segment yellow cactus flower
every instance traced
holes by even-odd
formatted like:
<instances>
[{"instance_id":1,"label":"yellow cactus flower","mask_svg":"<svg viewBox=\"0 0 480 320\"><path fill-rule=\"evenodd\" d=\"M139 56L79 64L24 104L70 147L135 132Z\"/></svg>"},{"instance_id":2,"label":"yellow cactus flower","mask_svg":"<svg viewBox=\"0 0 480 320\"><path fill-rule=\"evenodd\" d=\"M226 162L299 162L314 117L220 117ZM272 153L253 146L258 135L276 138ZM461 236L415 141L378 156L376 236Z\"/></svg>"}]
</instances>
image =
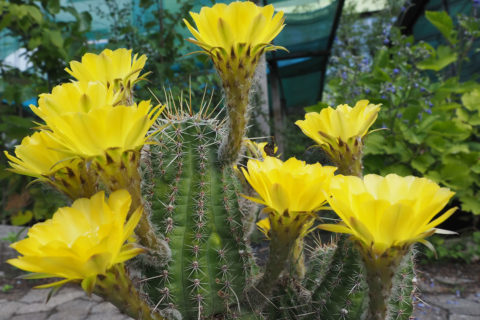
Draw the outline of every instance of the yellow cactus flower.
<instances>
[{"instance_id":1,"label":"yellow cactus flower","mask_svg":"<svg viewBox=\"0 0 480 320\"><path fill-rule=\"evenodd\" d=\"M345 104L339 106L335 109L328 107L318 112L310 112L305 115L305 120L299 120L294 123L300 127L304 134L312 139L320 145L327 145L331 143L332 139L338 139L346 143L352 138L363 137L367 132L369 128L375 121L381 106L370 104L368 100L359 100L353 108Z\"/></svg>"},{"instance_id":2,"label":"yellow cactus flower","mask_svg":"<svg viewBox=\"0 0 480 320\"><path fill-rule=\"evenodd\" d=\"M374 257L379 257L383 255L391 248L403 250L415 242L427 243L424 239L437 231L436 227L454 213L457 208L450 209L436 219L432 220L445 206L455 193L446 188L442 188L429 179L410 176L406 177L401 177L395 174L390 174L385 177L371 174L361 179L357 177L340 175L333 178L330 188L329 204L342 220L341 224L333 225L321 225L321 228L335 232L351 234L358 243Z\"/></svg>"},{"instance_id":3,"label":"yellow cactus flower","mask_svg":"<svg viewBox=\"0 0 480 320\"><path fill-rule=\"evenodd\" d=\"M107 271L115 265L132 258L142 252L142 249L138 248L132 243L126 243L127 239L130 239L143 211L139 208L126 220L130 208L131 198L126 190L114 191L106 201L103 191L96 194L89 199L85 198L76 200L71 207L65 207L58 209L51 219L35 225L29 230L27 238L10 245L22 255L6 262L25 271L32 272L31 279L57 277L65 279L60 281L40 286L45 287L57 286L70 281L82 281L82 287L85 282L91 283L99 275L105 275Z\"/></svg>"},{"instance_id":4,"label":"yellow cactus flower","mask_svg":"<svg viewBox=\"0 0 480 320\"><path fill-rule=\"evenodd\" d=\"M319 164L308 165L303 161L291 158L285 162L273 157L266 156L264 160L249 160L247 164L248 171L242 168L245 178L258 194L259 198L245 197L266 206L269 214L269 224L272 231L292 240L297 238L303 231L304 226L313 223L314 217L313 213L321 209L326 201L325 195L321 191L328 188L329 183L334 174L336 168Z\"/></svg>"},{"instance_id":5,"label":"yellow cactus flower","mask_svg":"<svg viewBox=\"0 0 480 320\"><path fill-rule=\"evenodd\" d=\"M70 162L65 160L71 158L67 153L59 151L59 150L64 147L55 140L51 138L50 134L44 131L36 132L31 136L24 137L20 145L15 146L15 156L10 155L6 150L4 152L9 161L10 166L12 167L11 171L24 175L38 178L42 178L53 174L58 170L68 165Z\"/></svg>"},{"instance_id":6,"label":"yellow cactus flower","mask_svg":"<svg viewBox=\"0 0 480 320\"><path fill-rule=\"evenodd\" d=\"M21 144L15 147L15 156L11 155L6 151L4 151L11 167L12 172L37 178L38 180L49 184L73 199L90 196L96 192L97 182L96 174L86 166L84 161L76 157L72 157L69 153L60 150L65 147L52 137L51 132L45 131L40 131L24 138Z\"/></svg>"},{"instance_id":7,"label":"yellow cactus flower","mask_svg":"<svg viewBox=\"0 0 480 320\"><path fill-rule=\"evenodd\" d=\"M369 100L359 100L353 108L345 104L337 106L336 110L330 107L321 110L319 113L315 112L306 113L305 120L299 120L294 123L303 131L303 133L315 141L329 155L331 159L339 168L340 173L350 175L357 175L361 176L361 155L363 147L363 138L372 124L374 123L378 115L380 109L380 105L369 104Z\"/></svg>"},{"instance_id":8,"label":"yellow cactus flower","mask_svg":"<svg viewBox=\"0 0 480 320\"><path fill-rule=\"evenodd\" d=\"M261 7L249 1L242 2L236 1L229 4L218 3L211 7L203 7L199 13L189 12L197 28L193 28L187 20L183 19L187 27L196 39L188 39L199 46L210 54L231 55L239 57L247 57L251 55L255 55L260 51L276 49L270 43L283 29L285 21L282 10L274 15L274 9L272 5Z\"/></svg>"},{"instance_id":9,"label":"yellow cactus flower","mask_svg":"<svg viewBox=\"0 0 480 320\"><path fill-rule=\"evenodd\" d=\"M245 177L251 186L258 194L259 198L243 195L246 199L266 205L264 212L268 213L268 218L260 221L257 225L270 241L270 253L264 276L257 284L258 290L264 294L270 291L274 282L283 270L288 260L294 267L299 278L304 277L303 239L312 229L315 218L315 212L322 209L326 201L326 193L321 191L327 189L336 169L335 167L323 166L318 163L310 165L293 157L284 162L275 157L266 156L264 160L248 160L247 169L242 168Z\"/></svg>"},{"instance_id":10,"label":"yellow cactus flower","mask_svg":"<svg viewBox=\"0 0 480 320\"><path fill-rule=\"evenodd\" d=\"M284 162L279 159L268 156L262 161L258 160L249 160L247 164L247 170L242 168L245 177L255 191L259 194L260 198L252 198L251 200L262 204L266 206L276 213L282 214L286 211L297 212L313 212L319 210L326 201L325 197L318 189L326 188L334 173L337 168L330 166L323 166L318 163L310 165L302 161L295 158L291 158Z\"/></svg>"},{"instance_id":11,"label":"yellow cactus flower","mask_svg":"<svg viewBox=\"0 0 480 320\"><path fill-rule=\"evenodd\" d=\"M452 208L436 218L435 217L445 206L454 193L425 178L419 178L411 176L401 177L395 174L390 174L385 177L371 174L363 178L339 175L332 179L328 201L332 208L342 220L340 224L332 225L328 224L320 225L321 229L342 233L351 234L351 238L358 244L366 269L366 279L369 290L369 309L367 318L377 320L386 319L388 303L391 299L393 278L397 273L402 261L413 243L420 242L432 247L425 238L439 231L444 233L449 232L435 228L453 214L457 208Z\"/></svg>"},{"instance_id":12,"label":"yellow cactus flower","mask_svg":"<svg viewBox=\"0 0 480 320\"><path fill-rule=\"evenodd\" d=\"M248 105L249 91L251 87L254 73L261 56L265 52L283 48L270 44L284 26L283 12L274 13L274 9L272 5L260 7L249 1L243 2L236 1L229 4L218 3L211 7L203 7L199 13L190 13L198 29L193 28L188 21L183 20L196 39L187 39L191 42L201 47L211 58L222 80L223 87L226 95L225 104L227 108L229 130L219 149L219 159L223 164L231 165L236 163L243 144L243 139L247 122L246 114Z\"/></svg>"},{"instance_id":13,"label":"yellow cactus flower","mask_svg":"<svg viewBox=\"0 0 480 320\"><path fill-rule=\"evenodd\" d=\"M59 116L53 117L49 119L49 126L53 131L55 136L65 147L65 151L79 156L83 158L90 158L99 156L104 157L107 150L114 149L120 154L126 151L135 150L139 150L148 140L147 133L150 128L162 111L164 107L157 106L152 108L150 101L141 101L138 105L128 106L117 106L113 108L99 108L91 110L89 113L70 113Z\"/></svg>"},{"instance_id":14,"label":"yellow cactus flower","mask_svg":"<svg viewBox=\"0 0 480 320\"><path fill-rule=\"evenodd\" d=\"M114 105L119 96L114 94L112 87L108 88L100 82L96 81L81 81L61 84L53 88L52 92L47 94L40 94L38 102L39 106L29 105L34 113L47 123L49 118L72 112L81 112L86 113L93 109Z\"/></svg>"},{"instance_id":15,"label":"yellow cactus flower","mask_svg":"<svg viewBox=\"0 0 480 320\"><path fill-rule=\"evenodd\" d=\"M229 60L232 73L243 68L249 68L251 64L256 64L260 55L266 51L274 50L280 48L269 44L280 32L284 26L283 12L279 12L274 15L274 8L271 4L261 8L250 1L242 2L237 1L229 4L218 3L211 7L203 7L199 13L189 12L196 25L197 29L193 28L185 18L185 23L195 39L188 39L193 43L197 44L210 55L219 69L224 72Z\"/></svg>"},{"instance_id":16,"label":"yellow cactus flower","mask_svg":"<svg viewBox=\"0 0 480 320\"><path fill-rule=\"evenodd\" d=\"M128 105L133 103L131 95L134 84L143 79L147 74L140 76L140 73L144 66L147 59L146 55L141 55L138 59L136 54L132 57L132 50L128 50L124 48L115 50L105 49L99 54L87 53L82 57L81 62L75 61L70 61L70 68L65 69L67 72L79 81L99 81L108 87L113 87L115 91L121 90L125 96L124 101L129 101Z\"/></svg>"}]
</instances>

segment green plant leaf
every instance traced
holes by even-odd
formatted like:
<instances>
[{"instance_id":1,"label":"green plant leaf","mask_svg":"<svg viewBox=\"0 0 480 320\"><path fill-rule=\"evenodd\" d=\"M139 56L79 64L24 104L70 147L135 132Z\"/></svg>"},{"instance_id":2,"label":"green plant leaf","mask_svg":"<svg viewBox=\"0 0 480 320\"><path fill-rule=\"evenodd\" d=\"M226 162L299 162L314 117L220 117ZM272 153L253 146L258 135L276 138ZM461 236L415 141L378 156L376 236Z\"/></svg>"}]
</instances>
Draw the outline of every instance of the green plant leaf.
<instances>
[{"instance_id":1,"label":"green plant leaf","mask_svg":"<svg viewBox=\"0 0 480 320\"><path fill-rule=\"evenodd\" d=\"M470 173L469 166L463 162L459 160L454 160L452 159L448 160L444 159L444 164L440 170L440 174L443 182L449 187L455 190L459 188L465 189L471 186L473 182L473 178Z\"/></svg>"},{"instance_id":2,"label":"green plant leaf","mask_svg":"<svg viewBox=\"0 0 480 320\"><path fill-rule=\"evenodd\" d=\"M56 14L60 12L60 0L48 0L47 5L47 10L52 14Z\"/></svg>"},{"instance_id":3,"label":"green plant leaf","mask_svg":"<svg viewBox=\"0 0 480 320\"><path fill-rule=\"evenodd\" d=\"M424 174L427 170L436 160L433 156L428 153L425 153L421 155L412 160L411 164L413 168Z\"/></svg>"},{"instance_id":4,"label":"green plant leaf","mask_svg":"<svg viewBox=\"0 0 480 320\"><path fill-rule=\"evenodd\" d=\"M24 225L31 221L33 217L33 212L30 210L23 211L25 212L20 211L12 215L11 215L10 219L12 224L13 225L17 226Z\"/></svg>"},{"instance_id":5,"label":"green plant leaf","mask_svg":"<svg viewBox=\"0 0 480 320\"><path fill-rule=\"evenodd\" d=\"M43 17L41 12L36 6L30 5L25 6L25 8L28 15L38 24L39 24L43 21Z\"/></svg>"},{"instance_id":6,"label":"green plant leaf","mask_svg":"<svg viewBox=\"0 0 480 320\"><path fill-rule=\"evenodd\" d=\"M384 137L381 132L374 132L376 133L371 133L367 135L365 141L364 154L385 154L385 145L386 141Z\"/></svg>"},{"instance_id":7,"label":"green plant leaf","mask_svg":"<svg viewBox=\"0 0 480 320\"><path fill-rule=\"evenodd\" d=\"M428 70L439 71L443 69L452 63L457 61L457 53L450 48L446 46L439 46L434 54L433 54L428 58L418 63L417 67L422 70Z\"/></svg>"},{"instance_id":8,"label":"green plant leaf","mask_svg":"<svg viewBox=\"0 0 480 320\"><path fill-rule=\"evenodd\" d=\"M432 125L430 132L431 134L435 134L441 136L451 138L460 141L467 139L471 134L472 127L469 125L458 120L454 120L448 121L439 121Z\"/></svg>"},{"instance_id":9,"label":"green plant leaf","mask_svg":"<svg viewBox=\"0 0 480 320\"><path fill-rule=\"evenodd\" d=\"M477 195L465 194L467 195L460 195L459 198L461 202L461 206L463 211L471 212L476 215L480 215L480 205L479 196Z\"/></svg>"},{"instance_id":10,"label":"green plant leaf","mask_svg":"<svg viewBox=\"0 0 480 320\"><path fill-rule=\"evenodd\" d=\"M456 32L454 31L454 27L453 22L451 18L446 11L426 11L425 16L429 22L433 24L451 44L457 43Z\"/></svg>"},{"instance_id":11,"label":"green plant leaf","mask_svg":"<svg viewBox=\"0 0 480 320\"><path fill-rule=\"evenodd\" d=\"M468 110L473 111L475 110L480 111L480 90L476 89L474 90L466 93L462 95L461 100L463 104Z\"/></svg>"},{"instance_id":12,"label":"green plant leaf","mask_svg":"<svg viewBox=\"0 0 480 320\"><path fill-rule=\"evenodd\" d=\"M61 32L58 30L51 30L45 29L44 32L44 37L45 37L55 46L60 49L64 48L63 47L64 41Z\"/></svg>"}]
</instances>

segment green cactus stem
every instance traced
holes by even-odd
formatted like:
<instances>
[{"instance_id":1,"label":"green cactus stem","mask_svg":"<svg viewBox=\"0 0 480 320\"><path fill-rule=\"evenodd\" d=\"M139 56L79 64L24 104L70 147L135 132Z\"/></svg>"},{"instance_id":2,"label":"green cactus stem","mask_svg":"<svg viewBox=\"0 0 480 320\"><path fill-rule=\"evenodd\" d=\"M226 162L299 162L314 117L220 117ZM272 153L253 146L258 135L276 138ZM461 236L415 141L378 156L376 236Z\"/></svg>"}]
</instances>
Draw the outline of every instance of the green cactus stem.
<instances>
[{"instance_id":1,"label":"green cactus stem","mask_svg":"<svg viewBox=\"0 0 480 320\"><path fill-rule=\"evenodd\" d=\"M369 290L369 304L368 319L375 320L385 320L387 315L388 303L390 300L393 284L393 279L402 260L406 253L405 249L398 249L392 248L380 257L374 257L368 252L362 252L363 258L365 265Z\"/></svg>"},{"instance_id":2,"label":"green cactus stem","mask_svg":"<svg viewBox=\"0 0 480 320\"><path fill-rule=\"evenodd\" d=\"M237 317L240 313L238 302L251 276L252 258L248 243L244 236L246 229L242 222L242 211L239 206L241 185L231 167L221 164L217 159L218 150L223 129L213 120L206 120L197 115L191 117L186 115L184 119L174 119L171 126L158 136L158 144L150 147L150 160L151 170L147 170L145 192L150 203L152 214L151 219L159 235L165 235L165 239L169 244L173 259L163 268L145 266L143 271L148 280L144 282L145 290L156 307L167 313L175 309L179 311L185 319L205 318L221 314L230 317Z\"/></svg>"},{"instance_id":3,"label":"green cactus stem","mask_svg":"<svg viewBox=\"0 0 480 320\"><path fill-rule=\"evenodd\" d=\"M92 162L94 166L104 184L111 192L116 190L125 189L129 192L132 198L132 202L129 215L139 207L143 207L143 214L136 228L135 233L139 239L139 243L147 249L147 253L152 264L164 264L170 257L170 251L167 244L156 235L153 227L150 222L149 217L150 213L142 197L141 182L141 177L139 172L140 152L133 150L125 152L119 155L117 149L111 149L106 152L106 157L99 157ZM117 161L112 160L117 159Z\"/></svg>"},{"instance_id":4,"label":"green cactus stem","mask_svg":"<svg viewBox=\"0 0 480 320\"><path fill-rule=\"evenodd\" d=\"M94 293L102 297L113 304L123 313L137 320L165 320L159 313L154 311L152 312L150 307L141 296L131 281L127 273L123 264L117 264L108 271L106 275L99 275L95 282L95 287L93 290Z\"/></svg>"},{"instance_id":5,"label":"green cactus stem","mask_svg":"<svg viewBox=\"0 0 480 320\"><path fill-rule=\"evenodd\" d=\"M228 125L229 129L220 146L218 156L220 161L224 164L235 164L241 151L243 141L246 131L246 126L248 122L248 117L247 113L249 100L249 92L251 85L251 78L246 80L242 83L235 81L224 80L224 87L226 103L226 108L228 115Z\"/></svg>"},{"instance_id":6,"label":"green cactus stem","mask_svg":"<svg viewBox=\"0 0 480 320\"><path fill-rule=\"evenodd\" d=\"M413 311L413 305L412 301L414 300L416 292L415 281L415 259L416 251L413 245L401 261L401 262L394 276L392 289L387 312L387 320L409 320Z\"/></svg>"},{"instance_id":7,"label":"green cactus stem","mask_svg":"<svg viewBox=\"0 0 480 320\"><path fill-rule=\"evenodd\" d=\"M306 319L310 320L327 319L346 319L355 320L364 319L367 307L366 290L365 276L362 261L356 250L354 250L352 243L342 236L336 244L317 245L311 253L304 280L300 281L294 276L287 275L281 278L281 283L273 293L274 298L267 311L266 319Z\"/></svg>"}]
</instances>

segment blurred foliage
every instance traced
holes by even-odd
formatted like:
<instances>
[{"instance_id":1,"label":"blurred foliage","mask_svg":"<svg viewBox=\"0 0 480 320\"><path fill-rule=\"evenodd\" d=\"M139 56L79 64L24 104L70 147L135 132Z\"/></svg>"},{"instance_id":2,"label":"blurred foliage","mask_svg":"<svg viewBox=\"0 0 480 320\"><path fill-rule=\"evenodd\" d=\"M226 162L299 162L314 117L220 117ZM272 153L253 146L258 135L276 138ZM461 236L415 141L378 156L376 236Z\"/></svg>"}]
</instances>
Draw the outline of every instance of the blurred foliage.
<instances>
[{"instance_id":1,"label":"blurred foliage","mask_svg":"<svg viewBox=\"0 0 480 320\"><path fill-rule=\"evenodd\" d=\"M219 101L221 94L219 79L213 69L210 60L206 54L187 54L192 51L196 51L200 49L186 41L185 37L190 36L189 32L183 32L186 28L183 22L183 18L191 19L189 13L192 9L194 1L190 0L170 0L177 5L168 4L174 9L168 10L163 6L166 1L156 0L127 1L121 4L114 0L103 0L105 5L97 7L98 14L111 26L111 32L108 36L106 47L114 49L120 47L133 48L135 53L146 54L148 58L145 70L153 72L148 77L149 82L139 83L148 90L137 89L137 95L144 99L152 99L152 93L162 101L165 101L165 89L171 92L174 97L180 97L182 92L191 90L191 100L195 110L199 110L204 92L208 99L211 94L215 95L212 101Z\"/></svg>"},{"instance_id":2,"label":"blurred foliage","mask_svg":"<svg viewBox=\"0 0 480 320\"><path fill-rule=\"evenodd\" d=\"M401 175L425 176L454 190L462 211L480 214L480 100L480 84L474 79L459 81L464 64L475 52L474 42L480 39L480 20L473 9L470 16L458 15L454 20L445 12L426 12L426 17L441 33L445 39L444 43L435 48L424 42L414 43L413 37L402 35L401 30L393 24L396 16L405 10L396 4L372 21L364 21L364 26L352 15L345 15L346 25L342 19L329 72L326 102L331 105L347 103L352 104L361 99L367 99L374 103L382 103L382 108L375 125L385 129L370 134L367 138L364 163L366 173L388 174L394 172ZM323 102L315 106L309 107L309 111L318 110L327 105Z\"/></svg>"},{"instance_id":3,"label":"blurred foliage","mask_svg":"<svg viewBox=\"0 0 480 320\"><path fill-rule=\"evenodd\" d=\"M440 260L459 260L468 263L475 263L480 261L480 230L472 233L463 234L459 237L451 238L446 238L438 235L432 236L429 240L435 248L435 252L427 249L424 250L425 258L424 262Z\"/></svg>"},{"instance_id":4,"label":"blurred foliage","mask_svg":"<svg viewBox=\"0 0 480 320\"><path fill-rule=\"evenodd\" d=\"M41 93L50 91L52 87L68 79L68 74L63 70L66 65L66 61L82 55L89 49L86 34L90 29L91 17L88 12L78 12L71 6L61 5L60 0L24 1L8 1L0 0L0 33L2 37L7 37L18 44L24 51L21 55L28 61L27 68L23 71L0 60L0 150L7 150L12 153L15 145L20 143L23 137L32 133L31 128L35 125L33 115L24 105L27 100L35 99ZM57 193L42 186L34 184L27 188L32 179L14 174L6 170L8 166L2 151L0 158L0 183L3 187L0 196L0 223L10 223L20 225L48 218L64 200ZM55 15L61 12L67 13L70 18L68 21L58 21Z\"/></svg>"},{"instance_id":5,"label":"blurred foliage","mask_svg":"<svg viewBox=\"0 0 480 320\"><path fill-rule=\"evenodd\" d=\"M23 71L0 60L0 150L14 153L14 147L21 142L22 138L32 133L34 118L27 105L26 101L34 101L40 93L50 92L55 85L69 81L70 77L64 70L70 60L80 60L82 55L87 52L100 52L105 48L95 41L89 42L87 37L92 37L91 27L92 17L88 11L79 12L68 2L57 0L0 0L0 36L17 41L22 56L28 61L27 69ZM191 100L195 109L199 109L203 97L208 102L211 96L214 103L219 102L221 93L215 74L206 55L184 55L192 49L184 39L182 18L187 17L193 2L189 0L177 0L177 5L174 11L164 9L160 0L148 0L120 2L112 0L103 0L105 4L89 8L90 13L94 10L107 10L98 13L105 20L105 24L111 26L108 36L106 47L114 49L121 47L132 48L134 53L145 54L149 57L144 71L152 71L148 82L141 83L136 91L138 98L153 99L152 93L164 102L165 90L171 90L174 97L179 97L182 90L191 89ZM65 203L65 199L57 193L39 184L29 184L32 179L9 172L6 157L0 154L0 183L3 187L0 196L0 223L9 223L17 225L30 224L49 217L57 207ZM58 14L69 17L64 21L58 19ZM182 97L190 101L190 96Z\"/></svg>"}]
</instances>

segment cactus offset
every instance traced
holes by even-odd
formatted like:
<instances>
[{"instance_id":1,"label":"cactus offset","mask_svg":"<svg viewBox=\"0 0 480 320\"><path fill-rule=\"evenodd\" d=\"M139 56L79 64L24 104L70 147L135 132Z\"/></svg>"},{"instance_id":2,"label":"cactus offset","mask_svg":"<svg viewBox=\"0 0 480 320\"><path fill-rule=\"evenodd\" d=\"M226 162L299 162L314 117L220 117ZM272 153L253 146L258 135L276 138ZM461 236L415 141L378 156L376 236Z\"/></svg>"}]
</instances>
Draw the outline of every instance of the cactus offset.
<instances>
[{"instance_id":1,"label":"cactus offset","mask_svg":"<svg viewBox=\"0 0 480 320\"><path fill-rule=\"evenodd\" d=\"M363 268L360 257L350 242L341 236L338 243L324 246L320 245L315 248L311 254L309 267L306 273L306 278L301 282L289 276L284 277L284 285L273 295L280 297L273 301L276 307L270 307L267 319L362 319L365 312L367 299L365 299L366 287Z\"/></svg>"}]
</instances>

